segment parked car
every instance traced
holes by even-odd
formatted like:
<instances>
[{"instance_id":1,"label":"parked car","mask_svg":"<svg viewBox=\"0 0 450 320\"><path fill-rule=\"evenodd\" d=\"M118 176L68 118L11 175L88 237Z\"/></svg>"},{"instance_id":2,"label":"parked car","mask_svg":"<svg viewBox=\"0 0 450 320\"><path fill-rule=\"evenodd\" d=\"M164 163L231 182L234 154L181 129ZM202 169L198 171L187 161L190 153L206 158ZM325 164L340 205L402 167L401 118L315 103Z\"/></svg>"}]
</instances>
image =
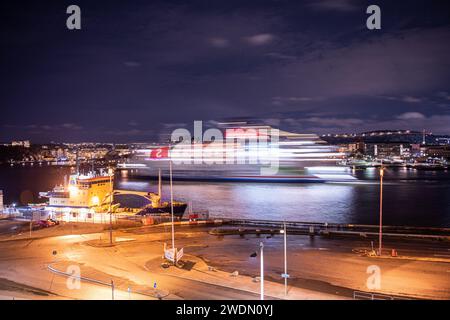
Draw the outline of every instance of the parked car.
<instances>
[{"instance_id":1,"label":"parked car","mask_svg":"<svg viewBox=\"0 0 450 320\"><path fill-rule=\"evenodd\" d=\"M49 221L54 225L59 225L60 224L58 220L52 219L51 218L47 220Z\"/></svg>"},{"instance_id":2,"label":"parked car","mask_svg":"<svg viewBox=\"0 0 450 320\"><path fill-rule=\"evenodd\" d=\"M42 220L38 221L38 224L42 226L44 228L46 228L52 226L51 222L50 222L47 220Z\"/></svg>"},{"instance_id":3,"label":"parked car","mask_svg":"<svg viewBox=\"0 0 450 320\"><path fill-rule=\"evenodd\" d=\"M48 220L43 220L33 221L32 224L32 229L35 230L39 230L39 229L51 227L59 224L59 221L58 221L51 219L46 219Z\"/></svg>"},{"instance_id":4,"label":"parked car","mask_svg":"<svg viewBox=\"0 0 450 320\"><path fill-rule=\"evenodd\" d=\"M39 225L44 228L50 227L56 225L56 223L50 219L46 220L41 220L37 222L38 224Z\"/></svg>"},{"instance_id":5,"label":"parked car","mask_svg":"<svg viewBox=\"0 0 450 320\"><path fill-rule=\"evenodd\" d=\"M40 221L33 221L32 224L32 230L38 230L43 228L46 226Z\"/></svg>"}]
</instances>

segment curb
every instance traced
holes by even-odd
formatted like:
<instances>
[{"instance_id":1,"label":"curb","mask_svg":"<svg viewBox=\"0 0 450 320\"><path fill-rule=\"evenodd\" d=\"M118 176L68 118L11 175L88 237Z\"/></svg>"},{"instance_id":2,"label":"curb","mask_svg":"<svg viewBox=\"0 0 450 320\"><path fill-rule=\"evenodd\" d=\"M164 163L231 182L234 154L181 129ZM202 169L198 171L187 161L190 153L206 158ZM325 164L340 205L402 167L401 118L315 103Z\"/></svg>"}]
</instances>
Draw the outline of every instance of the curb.
<instances>
[{"instance_id":1,"label":"curb","mask_svg":"<svg viewBox=\"0 0 450 320\"><path fill-rule=\"evenodd\" d=\"M385 259L398 260L405 260L416 261L435 262L446 263L450 263L450 259L433 258L421 257L401 256L394 257L386 256L368 256L366 257L373 258Z\"/></svg>"},{"instance_id":2,"label":"curb","mask_svg":"<svg viewBox=\"0 0 450 320\"><path fill-rule=\"evenodd\" d=\"M49 265L48 263L47 268L50 272L56 273L56 274L68 277L72 277L81 281L91 282L100 285L104 286L111 287L111 283L107 283L102 281L90 278L80 276L76 276L63 271L58 270L52 267L50 263ZM134 294L137 294L150 297L159 300L168 296L170 293L165 294L158 297L148 294L137 291L133 291Z\"/></svg>"},{"instance_id":3,"label":"curb","mask_svg":"<svg viewBox=\"0 0 450 320\"><path fill-rule=\"evenodd\" d=\"M248 289L238 288L226 285L213 283L203 280L195 279L173 274L164 273L160 273L161 275L168 276L180 279L199 282L208 285L226 288L229 289L236 290L244 292L247 292L259 296L260 293L257 290L256 292ZM284 297L280 297L268 294L263 295L267 297L277 300L291 300ZM155 272L153 271L148 269L146 265L144 265L144 269L150 272ZM316 299L312 299L310 300L314 300Z\"/></svg>"}]
</instances>

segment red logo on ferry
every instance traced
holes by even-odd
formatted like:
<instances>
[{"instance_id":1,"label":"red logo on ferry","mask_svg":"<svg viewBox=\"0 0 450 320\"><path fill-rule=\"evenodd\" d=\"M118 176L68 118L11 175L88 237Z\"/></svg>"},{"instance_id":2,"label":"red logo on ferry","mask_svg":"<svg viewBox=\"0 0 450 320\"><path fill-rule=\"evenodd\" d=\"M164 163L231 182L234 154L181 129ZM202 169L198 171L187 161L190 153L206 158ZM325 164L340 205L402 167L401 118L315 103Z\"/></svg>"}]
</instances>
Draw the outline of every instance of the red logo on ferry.
<instances>
[{"instance_id":1,"label":"red logo on ferry","mask_svg":"<svg viewBox=\"0 0 450 320\"><path fill-rule=\"evenodd\" d=\"M160 147L162 148L153 149L150 154L150 158L154 159L167 158L169 157L169 147Z\"/></svg>"}]
</instances>

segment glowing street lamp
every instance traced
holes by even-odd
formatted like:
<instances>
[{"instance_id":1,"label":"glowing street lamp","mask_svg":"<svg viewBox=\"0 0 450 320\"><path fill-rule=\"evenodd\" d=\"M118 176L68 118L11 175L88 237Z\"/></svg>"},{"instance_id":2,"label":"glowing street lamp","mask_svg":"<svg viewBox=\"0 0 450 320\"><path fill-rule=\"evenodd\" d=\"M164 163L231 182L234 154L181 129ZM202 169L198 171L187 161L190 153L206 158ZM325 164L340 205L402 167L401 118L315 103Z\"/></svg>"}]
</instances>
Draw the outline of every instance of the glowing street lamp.
<instances>
[{"instance_id":1,"label":"glowing street lamp","mask_svg":"<svg viewBox=\"0 0 450 320\"><path fill-rule=\"evenodd\" d=\"M281 276L284 278L285 296L287 296L287 280L289 277L289 275L287 271L287 237L286 224L284 221L284 228L280 230L280 233L283 234L284 238L284 272Z\"/></svg>"},{"instance_id":2,"label":"glowing street lamp","mask_svg":"<svg viewBox=\"0 0 450 320\"><path fill-rule=\"evenodd\" d=\"M378 255L381 256L382 254L382 221L383 201L383 183L384 169L382 164L381 163L380 172L380 202L379 221L379 246Z\"/></svg>"},{"instance_id":3,"label":"glowing street lamp","mask_svg":"<svg viewBox=\"0 0 450 320\"><path fill-rule=\"evenodd\" d=\"M114 174L114 172L113 168L109 168L108 172L110 179L110 199L109 206L110 224L110 243L111 247L113 243L112 232L112 211L113 193L113 187L112 178Z\"/></svg>"},{"instance_id":4,"label":"glowing street lamp","mask_svg":"<svg viewBox=\"0 0 450 320\"><path fill-rule=\"evenodd\" d=\"M264 300L264 259L263 252L264 246L262 242L260 242L260 300Z\"/></svg>"}]
</instances>

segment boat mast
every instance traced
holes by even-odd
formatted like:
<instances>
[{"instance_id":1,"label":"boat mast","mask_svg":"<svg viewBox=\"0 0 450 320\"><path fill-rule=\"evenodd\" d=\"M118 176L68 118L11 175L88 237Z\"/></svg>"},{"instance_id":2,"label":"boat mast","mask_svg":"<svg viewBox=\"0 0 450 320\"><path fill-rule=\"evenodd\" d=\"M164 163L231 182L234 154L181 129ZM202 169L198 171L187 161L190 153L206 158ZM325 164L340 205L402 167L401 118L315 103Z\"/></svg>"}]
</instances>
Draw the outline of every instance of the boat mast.
<instances>
[{"instance_id":1,"label":"boat mast","mask_svg":"<svg viewBox=\"0 0 450 320\"><path fill-rule=\"evenodd\" d=\"M170 196L171 214L171 219L172 237L172 248L174 256L174 260L176 264L175 242L174 235L174 218L173 199L173 192L172 173L172 162L173 161L169 160L170 168Z\"/></svg>"}]
</instances>

